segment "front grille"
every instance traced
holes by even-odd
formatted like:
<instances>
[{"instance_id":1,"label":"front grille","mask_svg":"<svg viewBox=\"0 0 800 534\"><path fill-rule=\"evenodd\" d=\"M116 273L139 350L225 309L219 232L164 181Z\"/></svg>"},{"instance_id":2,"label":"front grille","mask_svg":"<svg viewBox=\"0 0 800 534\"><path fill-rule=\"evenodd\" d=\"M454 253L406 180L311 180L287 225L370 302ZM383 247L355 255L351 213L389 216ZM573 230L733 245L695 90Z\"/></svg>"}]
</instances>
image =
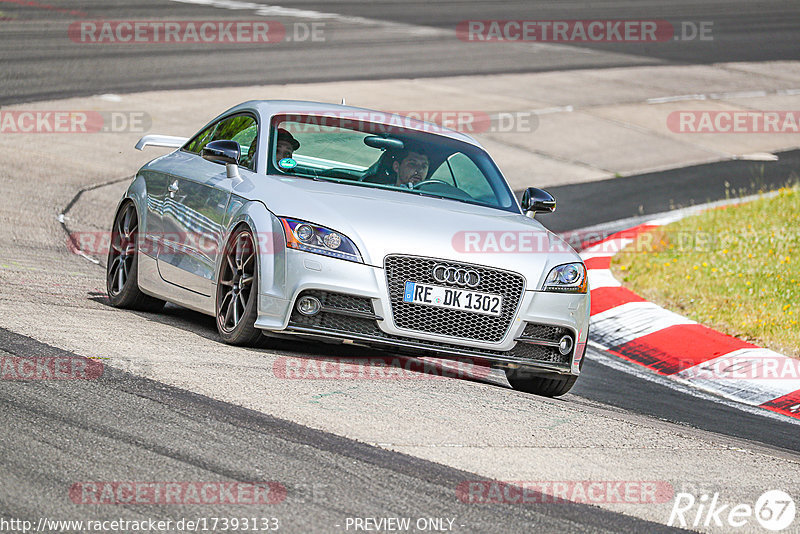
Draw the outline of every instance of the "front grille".
<instances>
[{"instance_id":1,"label":"front grille","mask_svg":"<svg viewBox=\"0 0 800 534\"><path fill-rule=\"evenodd\" d=\"M316 290L307 290L298 295L298 299L303 296L313 296L319 299L324 309L337 310L340 313L328 312L322 312L312 316L302 315L295 307L290 318L290 325L312 327L340 333L351 333L369 335L374 335L380 331L374 319L345 315L349 312L365 314L374 314L371 299L343 294Z\"/></svg>"},{"instance_id":2,"label":"front grille","mask_svg":"<svg viewBox=\"0 0 800 534\"><path fill-rule=\"evenodd\" d=\"M358 334L374 336L379 330L374 320L357 317L353 317L329 312L322 312L312 317L305 316L296 311L291 315L289 326L301 326L310 327L335 333L352 334Z\"/></svg>"},{"instance_id":3,"label":"front grille","mask_svg":"<svg viewBox=\"0 0 800 534\"><path fill-rule=\"evenodd\" d=\"M510 352L514 353L515 357L535 361L553 362L560 363L571 363L571 354L562 355L556 347L546 346L522 342L518 342Z\"/></svg>"},{"instance_id":4,"label":"front grille","mask_svg":"<svg viewBox=\"0 0 800 534\"><path fill-rule=\"evenodd\" d=\"M565 328L549 325L545 325L533 323L528 323L521 335L523 338L546 341L557 342L565 335L572 334L569 330Z\"/></svg>"},{"instance_id":5,"label":"front grille","mask_svg":"<svg viewBox=\"0 0 800 534\"><path fill-rule=\"evenodd\" d=\"M346 294L329 292L318 290L308 290L297 296L313 296L319 299L323 307L329 307L344 311L352 311L364 313L374 313L373 307L369 298L358 297Z\"/></svg>"},{"instance_id":6,"label":"front grille","mask_svg":"<svg viewBox=\"0 0 800 534\"><path fill-rule=\"evenodd\" d=\"M386 257L385 268L393 318L396 328L478 341L498 342L503 339L512 321L524 291L524 280L522 276L515 273L473 265L420 257L395 255ZM480 284L471 290L503 296L503 303L500 315L496 317L464 311L427 306L403 302L404 287L406 281L435 285L443 285L433 279L432 268L437 264L460 268L468 267L477 271L481 278Z\"/></svg>"}]
</instances>

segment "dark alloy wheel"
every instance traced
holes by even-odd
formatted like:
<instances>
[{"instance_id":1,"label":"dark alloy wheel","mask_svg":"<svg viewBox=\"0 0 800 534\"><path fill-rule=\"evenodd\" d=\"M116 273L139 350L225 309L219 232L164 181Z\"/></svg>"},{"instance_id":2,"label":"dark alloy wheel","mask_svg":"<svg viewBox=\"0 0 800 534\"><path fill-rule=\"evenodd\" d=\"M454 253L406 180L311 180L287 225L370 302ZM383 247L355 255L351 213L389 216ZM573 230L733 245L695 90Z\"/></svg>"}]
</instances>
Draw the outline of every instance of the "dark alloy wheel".
<instances>
[{"instance_id":1,"label":"dark alloy wheel","mask_svg":"<svg viewBox=\"0 0 800 534\"><path fill-rule=\"evenodd\" d=\"M126 202L118 212L112 228L111 239L107 261L107 272L106 279L108 296L113 307L132 309L141 311L156 312L163 308L165 302L145 294L138 287L138 219L135 205L131 202Z\"/></svg>"},{"instance_id":2,"label":"dark alloy wheel","mask_svg":"<svg viewBox=\"0 0 800 534\"><path fill-rule=\"evenodd\" d=\"M226 343L237 345L253 345L260 339L261 333L254 325L257 314L258 276L256 251L252 233L244 226L234 232L225 249L216 294L216 321L219 334Z\"/></svg>"}]
</instances>

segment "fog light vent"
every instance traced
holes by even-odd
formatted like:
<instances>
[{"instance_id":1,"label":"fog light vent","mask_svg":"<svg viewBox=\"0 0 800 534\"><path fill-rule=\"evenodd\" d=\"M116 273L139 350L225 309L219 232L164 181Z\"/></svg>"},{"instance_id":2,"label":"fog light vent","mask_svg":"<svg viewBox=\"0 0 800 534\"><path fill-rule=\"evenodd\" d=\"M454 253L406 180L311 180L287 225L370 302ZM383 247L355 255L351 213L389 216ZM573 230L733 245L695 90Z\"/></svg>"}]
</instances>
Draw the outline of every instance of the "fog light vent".
<instances>
[{"instance_id":1,"label":"fog light vent","mask_svg":"<svg viewBox=\"0 0 800 534\"><path fill-rule=\"evenodd\" d=\"M568 335L565 335L560 339L558 348L560 353L563 355L569 354L572 350L574 343L572 337Z\"/></svg>"},{"instance_id":2,"label":"fog light vent","mask_svg":"<svg viewBox=\"0 0 800 534\"><path fill-rule=\"evenodd\" d=\"M304 296L297 300L296 308L298 312L306 316L313 316L319 313L321 308L321 304L320 300L315 297L311 296Z\"/></svg>"}]
</instances>

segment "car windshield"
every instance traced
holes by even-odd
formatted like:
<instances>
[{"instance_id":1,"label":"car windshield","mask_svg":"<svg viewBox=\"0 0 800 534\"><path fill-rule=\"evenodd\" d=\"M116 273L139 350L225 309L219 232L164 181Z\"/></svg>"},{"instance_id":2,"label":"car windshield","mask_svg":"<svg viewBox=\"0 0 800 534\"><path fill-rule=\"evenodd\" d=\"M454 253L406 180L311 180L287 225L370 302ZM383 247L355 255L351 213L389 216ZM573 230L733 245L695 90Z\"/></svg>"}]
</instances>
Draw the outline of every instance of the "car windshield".
<instances>
[{"instance_id":1,"label":"car windshield","mask_svg":"<svg viewBox=\"0 0 800 534\"><path fill-rule=\"evenodd\" d=\"M476 146L427 131L412 130L393 124L360 121L327 115L275 116L270 151L270 172L315 179L329 180L352 185L393 190L400 193L430 196L518 212L513 195L496 166L484 151Z\"/></svg>"}]
</instances>

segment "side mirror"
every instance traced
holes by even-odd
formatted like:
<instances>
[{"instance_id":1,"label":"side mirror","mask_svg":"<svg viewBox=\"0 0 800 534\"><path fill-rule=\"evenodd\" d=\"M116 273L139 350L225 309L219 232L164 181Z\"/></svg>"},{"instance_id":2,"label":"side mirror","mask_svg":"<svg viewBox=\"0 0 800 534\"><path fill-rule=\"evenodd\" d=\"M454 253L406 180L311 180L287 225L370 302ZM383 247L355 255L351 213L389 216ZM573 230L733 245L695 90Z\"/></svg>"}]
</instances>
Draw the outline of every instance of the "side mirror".
<instances>
[{"instance_id":1,"label":"side mirror","mask_svg":"<svg viewBox=\"0 0 800 534\"><path fill-rule=\"evenodd\" d=\"M238 142L227 140L219 140L210 142L202 149L201 154L202 158L212 162L223 164L233 164L238 165L241 155L241 149Z\"/></svg>"},{"instance_id":2,"label":"side mirror","mask_svg":"<svg viewBox=\"0 0 800 534\"><path fill-rule=\"evenodd\" d=\"M536 213L540 212L547 213L554 212L556 208L556 200L551 194L544 190L537 188L531 187L526 189L522 197L521 206L524 212L532 212Z\"/></svg>"}]
</instances>

